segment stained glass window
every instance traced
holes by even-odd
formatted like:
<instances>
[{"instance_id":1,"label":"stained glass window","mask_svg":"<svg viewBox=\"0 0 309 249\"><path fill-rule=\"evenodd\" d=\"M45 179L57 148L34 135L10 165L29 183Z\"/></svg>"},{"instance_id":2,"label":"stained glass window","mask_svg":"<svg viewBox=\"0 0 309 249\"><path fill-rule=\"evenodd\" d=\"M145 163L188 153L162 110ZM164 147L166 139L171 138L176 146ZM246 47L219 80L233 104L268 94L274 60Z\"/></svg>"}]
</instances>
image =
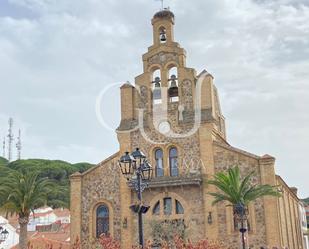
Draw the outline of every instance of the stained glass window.
<instances>
[{"instance_id":1,"label":"stained glass window","mask_svg":"<svg viewBox=\"0 0 309 249\"><path fill-rule=\"evenodd\" d=\"M155 152L156 169L156 176L158 176L159 177L164 175L163 158L163 151L161 149L157 149Z\"/></svg>"},{"instance_id":2,"label":"stained glass window","mask_svg":"<svg viewBox=\"0 0 309 249\"><path fill-rule=\"evenodd\" d=\"M105 205L101 205L97 208L96 213L96 236L98 237L103 234L108 234L109 232L109 210L107 206Z\"/></svg>"},{"instance_id":3,"label":"stained glass window","mask_svg":"<svg viewBox=\"0 0 309 249\"><path fill-rule=\"evenodd\" d=\"M160 216L161 214L161 207L163 211L162 215L163 214L164 216L175 215L183 215L184 213L184 208L181 202L174 198L170 197L165 197L165 198L158 200L154 205L152 209L152 214L155 215Z\"/></svg>"},{"instance_id":4,"label":"stained glass window","mask_svg":"<svg viewBox=\"0 0 309 249\"><path fill-rule=\"evenodd\" d=\"M172 213L172 199L170 198L164 198L164 214L167 215L171 215Z\"/></svg>"},{"instance_id":5,"label":"stained glass window","mask_svg":"<svg viewBox=\"0 0 309 249\"><path fill-rule=\"evenodd\" d=\"M178 176L178 153L176 148L174 147L170 149L169 154L170 173L171 176Z\"/></svg>"}]
</instances>

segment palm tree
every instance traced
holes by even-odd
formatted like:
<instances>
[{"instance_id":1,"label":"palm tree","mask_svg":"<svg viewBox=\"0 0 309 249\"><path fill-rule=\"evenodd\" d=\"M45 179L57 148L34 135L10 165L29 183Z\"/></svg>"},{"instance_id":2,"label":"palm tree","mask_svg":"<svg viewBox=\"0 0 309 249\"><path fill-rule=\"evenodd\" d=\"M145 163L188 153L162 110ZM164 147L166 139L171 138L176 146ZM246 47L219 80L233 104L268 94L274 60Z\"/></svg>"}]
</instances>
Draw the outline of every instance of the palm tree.
<instances>
[{"instance_id":1,"label":"palm tree","mask_svg":"<svg viewBox=\"0 0 309 249\"><path fill-rule=\"evenodd\" d=\"M232 167L234 168L229 168L227 172L219 172L214 175L214 179L208 181L208 184L216 186L221 192L214 192L208 193L214 197L213 205L223 201L226 201L232 205L234 210L234 214L241 222L241 226L240 231L242 234L242 241L243 249L245 249L245 235L246 229L244 226L244 222L246 221L247 217L246 218L247 207L249 203L261 197L266 196L274 196L278 197L280 194L275 186L268 185L264 185L252 184L252 178L256 172L253 171L242 178L240 174L240 170L238 166Z\"/></svg>"},{"instance_id":2,"label":"palm tree","mask_svg":"<svg viewBox=\"0 0 309 249\"><path fill-rule=\"evenodd\" d=\"M22 249L27 249L27 225L29 222L29 217L31 213L35 209L44 206L46 203L48 193L50 193L52 189L53 184L49 179L39 177L39 172L33 171L19 171L6 168L6 169L1 168L2 171L0 177L0 208L7 213L12 214L17 214L20 227L19 247Z\"/></svg>"}]
</instances>

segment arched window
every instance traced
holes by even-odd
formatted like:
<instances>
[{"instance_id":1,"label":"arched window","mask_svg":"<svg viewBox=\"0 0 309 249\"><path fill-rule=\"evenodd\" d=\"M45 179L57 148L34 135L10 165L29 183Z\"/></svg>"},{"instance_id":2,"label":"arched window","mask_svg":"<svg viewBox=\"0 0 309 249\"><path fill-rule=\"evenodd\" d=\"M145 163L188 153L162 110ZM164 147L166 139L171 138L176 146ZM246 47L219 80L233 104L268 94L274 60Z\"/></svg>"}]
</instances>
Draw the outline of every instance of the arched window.
<instances>
[{"instance_id":1,"label":"arched window","mask_svg":"<svg viewBox=\"0 0 309 249\"><path fill-rule=\"evenodd\" d=\"M178 84L178 72L177 67L171 67L169 70L168 76L169 86L169 96L170 102L177 102L179 101Z\"/></svg>"},{"instance_id":2,"label":"arched window","mask_svg":"<svg viewBox=\"0 0 309 249\"><path fill-rule=\"evenodd\" d=\"M183 217L185 211L183 206L180 201L175 198L171 197L165 197L155 202L155 204L152 210L152 215L159 216L162 218L168 218L168 216L172 215L172 216ZM161 209L162 207L162 211Z\"/></svg>"},{"instance_id":3,"label":"arched window","mask_svg":"<svg viewBox=\"0 0 309 249\"><path fill-rule=\"evenodd\" d=\"M96 236L98 237L103 234L108 234L109 232L109 210L107 206L105 205L101 205L97 208L96 213Z\"/></svg>"},{"instance_id":4,"label":"arched window","mask_svg":"<svg viewBox=\"0 0 309 249\"><path fill-rule=\"evenodd\" d=\"M155 205L153 209L153 215L160 215L160 201L158 201Z\"/></svg>"},{"instance_id":5,"label":"arched window","mask_svg":"<svg viewBox=\"0 0 309 249\"><path fill-rule=\"evenodd\" d=\"M162 242L172 241L175 235L180 237L184 239L185 234L188 227L186 221L186 216L185 211L187 212L176 196L169 196L161 195L159 199L155 198L155 199L152 205L153 207L151 215L153 220L156 221L155 225L152 229L152 239L154 243L154 248L162 248ZM166 231L174 231L171 233L164 233ZM160 233L161 230L164 234Z\"/></svg>"},{"instance_id":6,"label":"arched window","mask_svg":"<svg viewBox=\"0 0 309 249\"><path fill-rule=\"evenodd\" d=\"M175 198L176 213L177 214L184 214L184 209L181 203L176 199Z\"/></svg>"},{"instance_id":7,"label":"arched window","mask_svg":"<svg viewBox=\"0 0 309 249\"><path fill-rule=\"evenodd\" d=\"M152 82L155 82L155 79L158 78L159 78L160 82L161 80L161 72L159 68L158 68L154 70L152 74Z\"/></svg>"},{"instance_id":8,"label":"arched window","mask_svg":"<svg viewBox=\"0 0 309 249\"><path fill-rule=\"evenodd\" d=\"M177 76L175 77L178 78L178 70L176 66L171 66L170 68L169 66L168 78L171 79L172 78L172 74L173 75ZM176 80L176 83L178 83L178 80ZM178 84L177 85L178 87Z\"/></svg>"},{"instance_id":9,"label":"arched window","mask_svg":"<svg viewBox=\"0 0 309 249\"><path fill-rule=\"evenodd\" d=\"M179 172L178 171L178 155L177 148L173 147L169 150L169 162L170 172L170 176L178 176Z\"/></svg>"},{"instance_id":10,"label":"arched window","mask_svg":"<svg viewBox=\"0 0 309 249\"><path fill-rule=\"evenodd\" d=\"M163 153L162 149L157 149L155 152L156 169L156 176L159 177L164 175L163 157Z\"/></svg>"},{"instance_id":11,"label":"arched window","mask_svg":"<svg viewBox=\"0 0 309 249\"><path fill-rule=\"evenodd\" d=\"M158 69L154 71L152 76L153 92L153 103L156 104L160 104L162 103L161 88L161 73L160 69Z\"/></svg>"}]
</instances>

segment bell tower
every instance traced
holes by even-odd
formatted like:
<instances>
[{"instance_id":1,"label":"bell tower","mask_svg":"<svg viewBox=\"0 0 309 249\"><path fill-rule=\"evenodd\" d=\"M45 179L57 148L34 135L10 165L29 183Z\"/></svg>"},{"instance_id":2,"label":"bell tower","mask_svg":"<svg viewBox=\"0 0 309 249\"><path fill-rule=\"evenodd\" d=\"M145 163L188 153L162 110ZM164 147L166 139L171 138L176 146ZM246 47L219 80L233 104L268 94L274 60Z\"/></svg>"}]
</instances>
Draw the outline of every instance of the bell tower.
<instances>
[{"instance_id":1,"label":"bell tower","mask_svg":"<svg viewBox=\"0 0 309 249\"><path fill-rule=\"evenodd\" d=\"M157 12L154 16L152 20L153 30L153 42L154 46L160 46L160 44L165 44L171 45L172 42L174 42L174 15L171 11L167 10L162 10L164 11Z\"/></svg>"},{"instance_id":2,"label":"bell tower","mask_svg":"<svg viewBox=\"0 0 309 249\"><path fill-rule=\"evenodd\" d=\"M127 83L121 88L122 100L122 120L119 128L133 128L132 126L136 125L140 126L139 113L142 108L144 111L144 121L147 127L152 127L157 130L163 120L168 121L170 125L179 130L187 130L189 125L193 126L196 125L197 108L200 116L199 123L205 123L213 122L215 130L219 137L225 139L225 123L224 118L221 112L217 90L213 82L213 77L205 69L201 74L197 74L195 69L186 67L186 51L175 41L174 32L175 16L170 10L165 9L155 13L151 21L153 30L153 44L149 47L147 52L143 56L143 73L135 78L135 87Z\"/></svg>"},{"instance_id":3,"label":"bell tower","mask_svg":"<svg viewBox=\"0 0 309 249\"><path fill-rule=\"evenodd\" d=\"M211 239L216 239L217 233L216 226L207 223L207 218L210 212L216 217L217 210L211 206L211 198L207 195L207 191L200 192L201 183L215 173L214 160L213 141L219 141L225 143L225 121L221 112L218 94L211 75L205 70L199 74L192 68L186 67L186 52L174 38L175 15L169 10L165 9L155 13L151 21L153 32L153 41L147 52L142 56L143 62L143 72L135 78L135 84L125 83L121 88L121 122L117 130L117 134L120 147L120 154L138 147L144 152L155 169L155 177L152 182L163 181L170 194L174 191L170 187L171 182L179 180L178 186L184 187L182 183L184 178L191 193L195 192L203 203L200 207L201 219L205 225L199 227ZM121 202L127 207L133 202L132 197L127 189L127 185L123 181L121 191ZM124 210L124 218L128 217L128 227L132 226L133 218L128 210ZM122 229L122 238L132 238L130 229ZM177 163L171 159L173 151L177 152ZM162 156L161 163L158 163L158 148ZM150 192L145 198L153 198ZM131 241L122 242L128 245Z\"/></svg>"},{"instance_id":4,"label":"bell tower","mask_svg":"<svg viewBox=\"0 0 309 249\"><path fill-rule=\"evenodd\" d=\"M198 75L195 69L186 67L186 51L175 41L174 32L175 16L168 8L155 13L151 21L153 32L153 44L149 47L147 52L143 56L143 73L135 78L135 87L129 83L124 84L121 88L122 102L122 119L118 131L132 129L137 126L151 128L159 131L159 127L164 120L166 125L170 126L172 134L176 134L176 130L180 131L189 130L188 126L197 126L196 121L201 125L204 123L213 123L212 127L219 139L226 140L225 129L225 121L221 112L219 99L216 87L213 82L213 77L205 70ZM143 117L141 120L141 109L143 112ZM195 119L199 114L200 120Z\"/></svg>"}]
</instances>

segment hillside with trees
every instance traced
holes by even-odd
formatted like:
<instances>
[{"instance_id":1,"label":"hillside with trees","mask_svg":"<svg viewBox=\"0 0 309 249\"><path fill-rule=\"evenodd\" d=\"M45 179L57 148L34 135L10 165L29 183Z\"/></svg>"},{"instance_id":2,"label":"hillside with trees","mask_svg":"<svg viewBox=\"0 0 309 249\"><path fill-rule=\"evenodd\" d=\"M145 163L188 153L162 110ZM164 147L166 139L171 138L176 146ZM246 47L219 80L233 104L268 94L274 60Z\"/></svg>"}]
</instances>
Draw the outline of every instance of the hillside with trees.
<instances>
[{"instance_id":1,"label":"hillside with trees","mask_svg":"<svg viewBox=\"0 0 309 249\"><path fill-rule=\"evenodd\" d=\"M309 197L305 199L303 199L303 202L307 204L308 206L309 204Z\"/></svg>"},{"instance_id":2,"label":"hillside with trees","mask_svg":"<svg viewBox=\"0 0 309 249\"><path fill-rule=\"evenodd\" d=\"M69 176L76 172L83 172L94 166L93 164L85 163L80 163L72 164L64 161L58 160L32 159L14 161L9 163L5 158L0 157L0 170L3 174L6 168L8 168L20 171L36 171L40 172L39 177L42 178L49 178L55 183L54 190L48 197L47 205L54 208L61 207L69 207L70 194L69 185Z\"/></svg>"},{"instance_id":3,"label":"hillside with trees","mask_svg":"<svg viewBox=\"0 0 309 249\"><path fill-rule=\"evenodd\" d=\"M2 157L0 157L0 167L5 166L8 164L8 160Z\"/></svg>"}]
</instances>

